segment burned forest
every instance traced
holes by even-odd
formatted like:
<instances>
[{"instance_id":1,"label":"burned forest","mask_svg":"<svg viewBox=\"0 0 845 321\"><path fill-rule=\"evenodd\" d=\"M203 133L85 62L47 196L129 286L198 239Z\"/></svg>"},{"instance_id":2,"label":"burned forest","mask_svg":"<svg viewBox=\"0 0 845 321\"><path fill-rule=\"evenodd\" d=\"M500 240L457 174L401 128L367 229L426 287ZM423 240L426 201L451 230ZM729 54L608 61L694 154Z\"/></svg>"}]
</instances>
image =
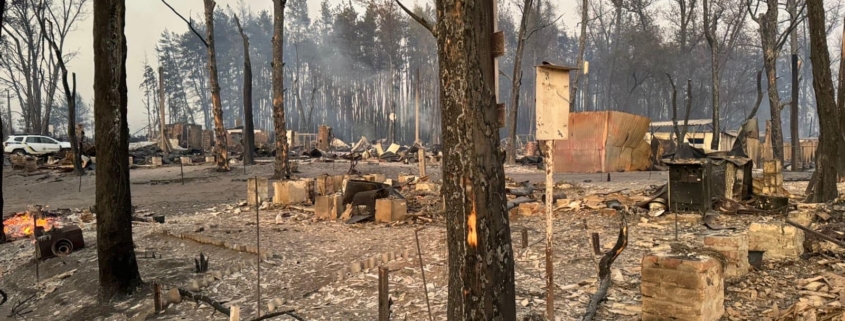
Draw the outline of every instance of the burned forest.
<instances>
[{"instance_id":1,"label":"burned forest","mask_svg":"<svg viewBox=\"0 0 845 321\"><path fill-rule=\"evenodd\" d=\"M0 320L449 320L557 321L562 320L691 320L845 321L845 0L264 0L0 0L0 127L4 149L0 183Z\"/></svg>"}]
</instances>

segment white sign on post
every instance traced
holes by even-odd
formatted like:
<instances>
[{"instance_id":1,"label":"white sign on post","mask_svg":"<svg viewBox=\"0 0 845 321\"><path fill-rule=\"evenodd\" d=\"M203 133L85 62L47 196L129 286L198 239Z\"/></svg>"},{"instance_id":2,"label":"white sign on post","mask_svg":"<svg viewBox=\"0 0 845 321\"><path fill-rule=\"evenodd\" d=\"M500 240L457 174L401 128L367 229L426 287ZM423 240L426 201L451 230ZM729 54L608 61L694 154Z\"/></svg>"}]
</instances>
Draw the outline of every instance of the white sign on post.
<instances>
[{"instance_id":1,"label":"white sign on post","mask_svg":"<svg viewBox=\"0 0 845 321\"><path fill-rule=\"evenodd\" d=\"M536 139L541 141L550 140L564 140L568 138L568 124L570 105L570 97L569 72L576 68L547 64L536 66Z\"/></svg>"}]
</instances>

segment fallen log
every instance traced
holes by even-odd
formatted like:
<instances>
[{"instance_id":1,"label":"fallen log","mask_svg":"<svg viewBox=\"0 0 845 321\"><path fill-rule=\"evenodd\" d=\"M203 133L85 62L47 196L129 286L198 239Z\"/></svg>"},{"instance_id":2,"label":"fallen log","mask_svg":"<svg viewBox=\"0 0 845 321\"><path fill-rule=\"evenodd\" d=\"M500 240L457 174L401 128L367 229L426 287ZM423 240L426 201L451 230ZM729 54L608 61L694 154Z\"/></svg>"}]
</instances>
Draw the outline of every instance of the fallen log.
<instances>
[{"instance_id":1,"label":"fallen log","mask_svg":"<svg viewBox=\"0 0 845 321\"><path fill-rule=\"evenodd\" d=\"M802 225L787 219L786 222L791 225L815 236L822 239L835 244L845 249L845 242L836 239L818 232L809 228L805 227Z\"/></svg>"},{"instance_id":2,"label":"fallen log","mask_svg":"<svg viewBox=\"0 0 845 321\"><path fill-rule=\"evenodd\" d=\"M599 287L597 291L592 297L587 307L585 315L581 319L581 321L591 321L595 315L599 305L605 298L612 280L610 267L615 260L627 246L628 234L627 222L625 216L625 210L620 215L622 222L616 244L603 256L599 263ZM615 208L619 211L618 207Z\"/></svg>"}]
</instances>

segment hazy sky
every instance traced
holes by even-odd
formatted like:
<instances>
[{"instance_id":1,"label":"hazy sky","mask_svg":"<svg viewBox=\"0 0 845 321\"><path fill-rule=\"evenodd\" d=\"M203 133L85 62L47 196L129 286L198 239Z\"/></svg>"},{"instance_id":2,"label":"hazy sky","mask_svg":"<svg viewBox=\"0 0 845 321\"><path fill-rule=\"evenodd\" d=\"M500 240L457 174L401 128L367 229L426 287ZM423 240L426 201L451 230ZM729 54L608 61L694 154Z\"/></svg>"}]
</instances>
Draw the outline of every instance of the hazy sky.
<instances>
[{"instance_id":1,"label":"hazy sky","mask_svg":"<svg viewBox=\"0 0 845 321\"><path fill-rule=\"evenodd\" d=\"M128 119L131 134L147 125L147 119L142 102L143 94L139 88L143 74L143 65L145 58L155 70L157 66L155 47L162 32L166 29L173 31L183 31L187 29L186 24L174 14L159 0L126 0L127 10L125 32L127 39L128 55L127 59ZM76 30L69 34L65 44L66 50L78 50L78 55L68 65L69 72L77 72L77 90L87 103L93 104L93 26L92 8L89 3L87 18L76 23ZM272 0L217 0L218 9L228 5L237 10L239 3L243 3L254 11L272 10ZM203 0L169 0L170 4L183 15L195 16L203 13ZM565 15L563 19L569 27L573 25L568 22L577 20L577 9L575 0L562 0L557 2L559 12ZM312 20L318 15L320 0L309 0L308 5ZM415 2L422 4L427 2L433 4L433 0L405 0L402 2L411 7ZM12 99L13 110L20 110L17 101ZM332 6L345 1L341 0L329 0ZM301 0L288 0L288 6L295 4ZM57 92L57 97L64 97L60 88ZM12 115L17 118L19 114Z\"/></svg>"}]
</instances>

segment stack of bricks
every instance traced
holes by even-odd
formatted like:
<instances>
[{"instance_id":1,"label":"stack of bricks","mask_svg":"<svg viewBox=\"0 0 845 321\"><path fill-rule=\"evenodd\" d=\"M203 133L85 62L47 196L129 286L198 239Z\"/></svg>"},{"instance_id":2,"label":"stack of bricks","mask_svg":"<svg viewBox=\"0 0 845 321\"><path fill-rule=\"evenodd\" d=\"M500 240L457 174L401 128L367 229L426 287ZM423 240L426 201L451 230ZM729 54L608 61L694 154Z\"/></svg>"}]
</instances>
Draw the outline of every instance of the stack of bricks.
<instances>
[{"instance_id":1,"label":"stack of bricks","mask_svg":"<svg viewBox=\"0 0 845 321\"><path fill-rule=\"evenodd\" d=\"M321 196L316 196L315 205L315 215L317 219L335 220L339 218L343 210L342 199L342 195L325 195Z\"/></svg>"},{"instance_id":2,"label":"stack of bricks","mask_svg":"<svg viewBox=\"0 0 845 321\"><path fill-rule=\"evenodd\" d=\"M711 235L705 236L703 242L705 247L712 249L722 254L727 261L724 273L724 278L730 278L741 277L747 274L750 268L748 260L748 237L746 233L738 233L740 234L718 235Z\"/></svg>"},{"instance_id":3,"label":"stack of bricks","mask_svg":"<svg viewBox=\"0 0 845 321\"><path fill-rule=\"evenodd\" d=\"M748 249L751 251L764 251L764 260L793 259L799 257L803 252L804 233L799 229L787 224L779 223L753 223L749 225L748 234Z\"/></svg>"},{"instance_id":4,"label":"stack of bricks","mask_svg":"<svg viewBox=\"0 0 845 321\"><path fill-rule=\"evenodd\" d=\"M324 175L316 177L315 192L317 196L322 196L334 194L336 190L335 191L334 176Z\"/></svg>"},{"instance_id":5,"label":"stack of bricks","mask_svg":"<svg viewBox=\"0 0 845 321\"><path fill-rule=\"evenodd\" d=\"M763 186L762 193L766 195L780 195L783 188L783 175L781 171L782 166L780 160L768 160L763 162L763 178L764 182Z\"/></svg>"},{"instance_id":6,"label":"stack of bricks","mask_svg":"<svg viewBox=\"0 0 845 321\"><path fill-rule=\"evenodd\" d=\"M720 319L724 313L724 293L723 272L721 264L717 259L707 256L700 255L691 257L687 256L674 256L670 254L653 254L643 257L641 270L642 276L641 290L642 294L642 321L659 320L715 321Z\"/></svg>"}]
</instances>

